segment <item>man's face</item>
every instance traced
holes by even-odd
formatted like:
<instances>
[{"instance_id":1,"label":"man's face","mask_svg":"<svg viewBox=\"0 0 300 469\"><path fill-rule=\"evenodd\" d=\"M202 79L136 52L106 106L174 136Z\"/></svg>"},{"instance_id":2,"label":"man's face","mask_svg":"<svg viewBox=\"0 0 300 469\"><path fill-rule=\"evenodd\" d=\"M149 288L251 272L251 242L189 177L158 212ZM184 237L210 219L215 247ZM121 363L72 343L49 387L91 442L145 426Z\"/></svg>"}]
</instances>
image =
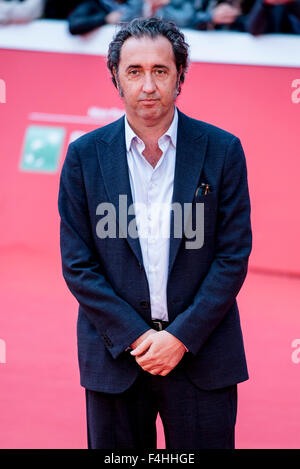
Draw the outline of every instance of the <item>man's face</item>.
<instances>
[{"instance_id":1,"label":"man's face","mask_svg":"<svg viewBox=\"0 0 300 469\"><path fill-rule=\"evenodd\" d=\"M126 113L135 118L141 118L144 120L154 121L168 114L172 108L173 109L177 94L178 82L179 78L176 67L172 46L168 39L162 36L159 36L154 39L146 37L137 39L132 37L126 40L123 45L121 50L118 75L115 75L119 90L124 102Z\"/></svg>"}]
</instances>

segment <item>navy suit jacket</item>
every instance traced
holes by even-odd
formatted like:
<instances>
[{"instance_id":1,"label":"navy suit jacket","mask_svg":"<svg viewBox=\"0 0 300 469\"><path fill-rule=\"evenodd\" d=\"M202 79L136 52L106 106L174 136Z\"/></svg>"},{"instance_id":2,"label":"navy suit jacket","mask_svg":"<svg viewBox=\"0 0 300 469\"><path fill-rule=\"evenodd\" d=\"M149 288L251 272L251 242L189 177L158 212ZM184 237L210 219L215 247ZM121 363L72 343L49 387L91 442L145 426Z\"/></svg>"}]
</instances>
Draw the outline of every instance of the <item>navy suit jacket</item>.
<instances>
[{"instance_id":1,"label":"navy suit jacket","mask_svg":"<svg viewBox=\"0 0 300 469\"><path fill-rule=\"evenodd\" d=\"M233 135L212 125L190 118L178 110L178 127L173 197L173 202L192 204L191 215L195 217L195 204L204 202L204 245L198 249L186 249L184 232L181 238L172 236L174 228L174 217L172 212L167 294L167 302L170 325L165 329L184 343L190 350L183 356L185 373L199 388L208 390L228 386L248 379L248 375L236 297L245 279L252 242L246 162L240 140ZM58 203L61 220L60 235L63 275L68 287L79 303L77 328L78 352L81 385L92 390L117 394L127 389L137 377L141 369L126 349L137 338L152 326L149 288L138 238L122 236L124 219L118 215L119 195L127 195L127 207L132 203L125 143L124 116L119 120L89 133L70 144L61 174ZM98 204L104 202L113 203L120 228L116 237L98 238L96 227L101 217L96 213ZM194 194L202 181L211 185L211 192L205 195ZM135 217L128 215L128 224Z\"/></svg>"}]
</instances>

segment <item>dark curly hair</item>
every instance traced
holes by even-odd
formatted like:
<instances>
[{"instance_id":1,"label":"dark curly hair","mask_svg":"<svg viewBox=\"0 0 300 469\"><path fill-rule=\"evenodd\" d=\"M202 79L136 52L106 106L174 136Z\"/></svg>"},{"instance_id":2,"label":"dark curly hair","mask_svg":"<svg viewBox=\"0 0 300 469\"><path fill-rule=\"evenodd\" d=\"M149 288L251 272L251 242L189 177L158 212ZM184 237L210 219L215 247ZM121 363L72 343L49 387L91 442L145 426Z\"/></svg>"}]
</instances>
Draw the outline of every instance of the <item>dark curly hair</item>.
<instances>
[{"instance_id":1,"label":"dark curly hair","mask_svg":"<svg viewBox=\"0 0 300 469\"><path fill-rule=\"evenodd\" d=\"M160 18L153 17L151 18L136 18L128 23L123 24L109 45L107 61L107 66L110 71L112 80L116 88L118 87L113 71L114 69L118 75L118 68L120 59L120 55L122 46L127 39L131 37L140 38L147 36L153 39L160 35L166 37L170 42L172 46L177 70L178 74L182 66L182 71L178 85L178 95L181 90L181 85L184 81L189 62L189 56L188 52L189 46L185 41L184 36L174 22L160 19Z\"/></svg>"}]
</instances>

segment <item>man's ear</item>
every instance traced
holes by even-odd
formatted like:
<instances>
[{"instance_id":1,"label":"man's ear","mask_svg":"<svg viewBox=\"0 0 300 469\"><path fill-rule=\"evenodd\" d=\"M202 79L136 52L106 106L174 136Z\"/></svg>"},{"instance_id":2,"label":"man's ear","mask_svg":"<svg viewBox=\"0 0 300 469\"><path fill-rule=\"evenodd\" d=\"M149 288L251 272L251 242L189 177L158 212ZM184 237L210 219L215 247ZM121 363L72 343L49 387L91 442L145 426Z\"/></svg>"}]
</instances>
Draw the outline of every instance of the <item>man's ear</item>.
<instances>
[{"instance_id":1,"label":"man's ear","mask_svg":"<svg viewBox=\"0 0 300 469\"><path fill-rule=\"evenodd\" d=\"M177 96L179 95L180 91L180 79L182 72L182 66L181 64L177 73L176 87L177 89Z\"/></svg>"},{"instance_id":2,"label":"man's ear","mask_svg":"<svg viewBox=\"0 0 300 469\"><path fill-rule=\"evenodd\" d=\"M115 67L114 68L113 66L112 71L115 81L117 84L118 86L117 73Z\"/></svg>"},{"instance_id":3,"label":"man's ear","mask_svg":"<svg viewBox=\"0 0 300 469\"><path fill-rule=\"evenodd\" d=\"M178 73L178 81L179 83L180 79L182 72L182 65L180 65Z\"/></svg>"},{"instance_id":4,"label":"man's ear","mask_svg":"<svg viewBox=\"0 0 300 469\"><path fill-rule=\"evenodd\" d=\"M115 67L113 67L112 72L113 73L116 84L117 89L121 98L123 98L123 92L121 86L119 82L118 75L117 71Z\"/></svg>"}]
</instances>

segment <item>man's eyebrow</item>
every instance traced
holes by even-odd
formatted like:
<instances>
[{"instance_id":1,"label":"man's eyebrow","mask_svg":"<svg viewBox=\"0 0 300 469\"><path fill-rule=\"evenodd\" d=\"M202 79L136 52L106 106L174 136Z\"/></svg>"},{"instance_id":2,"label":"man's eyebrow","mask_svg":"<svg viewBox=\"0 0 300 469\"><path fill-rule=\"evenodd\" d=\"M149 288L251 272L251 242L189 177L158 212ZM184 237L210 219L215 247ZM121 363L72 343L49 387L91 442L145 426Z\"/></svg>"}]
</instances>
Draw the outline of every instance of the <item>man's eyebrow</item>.
<instances>
[{"instance_id":1,"label":"man's eyebrow","mask_svg":"<svg viewBox=\"0 0 300 469\"><path fill-rule=\"evenodd\" d=\"M169 69L169 67L165 65L161 64L157 64L153 66L155 67L153 68L160 68Z\"/></svg>"},{"instance_id":2,"label":"man's eyebrow","mask_svg":"<svg viewBox=\"0 0 300 469\"><path fill-rule=\"evenodd\" d=\"M132 65L130 65L126 67L126 71L131 68L141 68L140 65L130 64Z\"/></svg>"},{"instance_id":3,"label":"man's eyebrow","mask_svg":"<svg viewBox=\"0 0 300 469\"><path fill-rule=\"evenodd\" d=\"M126 71L127 71L131 68L142 68L142 66L137 64L132 64L128 66L127 65ZM165 65L161 64L156 64L152 67L155 68L160 68L167 69L167 70L170 68Z\"/></svg>"}]
</instances>

